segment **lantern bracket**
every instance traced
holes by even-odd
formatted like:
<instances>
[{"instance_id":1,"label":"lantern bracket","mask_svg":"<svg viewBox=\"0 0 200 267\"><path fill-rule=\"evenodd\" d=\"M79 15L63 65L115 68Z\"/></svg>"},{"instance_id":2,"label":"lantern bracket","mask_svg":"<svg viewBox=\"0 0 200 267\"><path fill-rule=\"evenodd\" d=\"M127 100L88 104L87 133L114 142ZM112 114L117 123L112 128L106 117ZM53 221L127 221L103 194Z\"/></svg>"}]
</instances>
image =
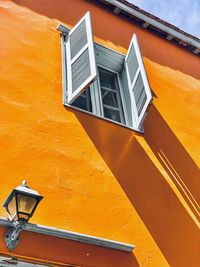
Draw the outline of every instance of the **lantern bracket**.
<instances>
[{"instance_id":1,"label":"lantern bracket","mask_svg":"<svg viewBox=\"0 0 200 267\"><path fill-rule=\"evenodd\" d=\"M21 231L26 229L26 223L21 221L18 221L13 223L13 226L10 227L6 233L4 238L7 247L10 251L14 250L17 245L18 245L19 241L19 235Z\"/></svg>"}]
</instances>

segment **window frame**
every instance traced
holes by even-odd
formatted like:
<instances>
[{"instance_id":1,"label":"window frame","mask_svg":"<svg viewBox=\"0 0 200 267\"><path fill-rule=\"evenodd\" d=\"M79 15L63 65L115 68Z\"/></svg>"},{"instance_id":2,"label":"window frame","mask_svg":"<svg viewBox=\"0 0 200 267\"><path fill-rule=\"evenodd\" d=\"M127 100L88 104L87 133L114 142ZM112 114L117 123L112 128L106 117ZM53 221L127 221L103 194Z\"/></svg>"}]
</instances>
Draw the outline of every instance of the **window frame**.
<instances>
[{"instance_id":1,"label":"window frame","mask_svg":"<svg viewBox=\"0 0 200 267\"><path fill-rule=\"evenodd\" d=\"M113 123L117 125L134 131L140 133L144 133L144 132L143 128L139 129L137 129L126 124L120 123L104 117L98 114L102 114L102 105L99 105L98 103L101 96L99 91L100 87L99 74L97 75L97 79L90 85L91 89L92 112L87 111L67 103L66 101L67 97L67 70L66 49L66 44L68 36L69 29L65 27L66 31L66 33L62 32L61 35L61 41L62 63L62 101L63 105L67 107L76 111L79 111L91 116L96 117L102 120ZM125 123L127 123L128 119L126 104L125 98L123 92L122 82L119 76L119 72L110 69L102 65L97 63L97 72L98 70L98 66L107 69L112 72L117 74L117 76L119 87L120 94L124 113ZM114 52L124 57L127 56L111 49L106 47L108 51ZM97 44L99 43L94 42L95 47L96 46L105 48L104 46ZM101 102L102 104L102 99Z\"/></svg>"},{"instance_id":2,"label":"window frame","mask_svg":"<svg viewBox=\"0 0 200 267\"><path fill-rule=\"evenodd\" d=\"M102 109L102 117L106 119L108 118L103 117L104 115L103 107L103 103L102 96L100 90L101 92L100 78L99 71L99 67L103 69L108 70L110 72L115 74L117 79L118 87L119 91L119 95L121 102L121 108L122 108L120 117L125 117L120 120L124 120L125 121L120 123L123 124L127 125L127 116L126 105L125 100L123 94L123 89L121 83L120 77L119 76L119 72L116 71L104 66L100 64L97 64L97 68L98 74L97 78L98 82L99 85L97 90L99 91L101 102L100 104ZM108 119L114 122L117 122L110 119Z\"/></svg>"},{"instance_id":3,"label":"window frame","mask_svg":"<svg viewBox=\"0 0 200 267\"><path fill-rule=\"evenodd\" d=\"M140 128L135 128L134 125L130 125L130 118L128 114L130 113L126 107L126 101L122 84L121 74L120 72L109 68L101 64L96 63L97 74L98 72L97 77L95 81L90 85L91 89L90 91L91 93L92 112L84 110L66 102L67 96L67 67L66 48L66 44L68 36L70 29L61 24L57 28L61 33L61 39L62 61L62 96L62 101L63 105L72 109L82 112L91 116L96 117L102 120L107 121L139 133L142 134L144 133L144 129L142 125ZM119 89L123 111L125 123L121 123L104 117L103 116L102 98L101 101L98 99L101 98L100 85L98 67L106 69L116 74L117 74ZM126 73L125 66L125 61L126 55L112 49L104 46L95 42L94 43L94 50L96 56L96 47L101 50L105 50L113 56L113 53L120 56L124 58L124 63L122 67ZM147 77L145 69L144 70L145 74L148 82L148 77ZM99 105L99 100L101 102ZM143 119L145 119L145 115Z\"/></svg>"}]
</instances>

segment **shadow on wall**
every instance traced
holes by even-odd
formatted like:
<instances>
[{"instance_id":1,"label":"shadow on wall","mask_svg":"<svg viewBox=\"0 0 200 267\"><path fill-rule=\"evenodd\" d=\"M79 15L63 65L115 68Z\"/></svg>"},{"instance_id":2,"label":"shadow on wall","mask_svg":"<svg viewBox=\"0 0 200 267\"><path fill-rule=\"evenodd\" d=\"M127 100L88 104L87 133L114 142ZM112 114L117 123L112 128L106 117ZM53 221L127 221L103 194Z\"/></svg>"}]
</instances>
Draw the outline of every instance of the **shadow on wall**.
<instances>
[{"instance_id":1,"label":"shadow on wall","mask_svg":"<svg viewBox=\"0 0 200 267\"><path fill-rule=\"evenodd\" d=\"M199 254L198 249L199 245L198 228L162 174L156 167L134 136L132 131L82 113L74 111L76 116L108 166L128 197L167 260L170 266L184 267L193 266L199 266ZM182 188L183 184L191 198L193 197L197 198L197 177L199 173L198 169L192 159L173 133L154 106L151 107L146 124L146 130L145 139L179 190L184 196ZM169 166L174 172L168 171ZM178 178L180 185L177 183Z\"/></svg>"},{"instance_id":2,"label":"shadow on wall","mask_svg":"<svg viewBox=\"0 0 200 267\"><path fill-rule=\"evenodd\" d=\"M169 176L174 183L184 199L194 214L199 218L200 212L200 208L199 206L200 202L199 181L200 175L200 171L198 167L170 129L154 106L152 104L151 111L148 115L146 123L146 127L148 130L148 134L144 136L144 138Z\"/></svg>"}]
</instances>

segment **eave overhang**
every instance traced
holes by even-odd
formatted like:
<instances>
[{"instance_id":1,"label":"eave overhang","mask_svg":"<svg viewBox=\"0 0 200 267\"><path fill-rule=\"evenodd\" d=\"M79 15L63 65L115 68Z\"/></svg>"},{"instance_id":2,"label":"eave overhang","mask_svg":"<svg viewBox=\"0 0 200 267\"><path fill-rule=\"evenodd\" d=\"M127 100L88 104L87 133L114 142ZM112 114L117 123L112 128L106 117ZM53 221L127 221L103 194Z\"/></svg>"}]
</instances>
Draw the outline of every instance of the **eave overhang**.
<instances>
[{"instance_id":1,"label":"eave overhang","mask_svg":"<svg viewBox=\"0 0 200 267\"><path fill-rule=\"evenodd\" d=\"M194 36L183 31L171 24L166 22L151 14L141 9L134 5L129 3L125 0L96 0L94 1L99 2L108 8L116 14L127 17L133 21L133 22L147 30L156 34L165 39L199 56L200 54L200 39Z\"/></svg>"}]
</instances>

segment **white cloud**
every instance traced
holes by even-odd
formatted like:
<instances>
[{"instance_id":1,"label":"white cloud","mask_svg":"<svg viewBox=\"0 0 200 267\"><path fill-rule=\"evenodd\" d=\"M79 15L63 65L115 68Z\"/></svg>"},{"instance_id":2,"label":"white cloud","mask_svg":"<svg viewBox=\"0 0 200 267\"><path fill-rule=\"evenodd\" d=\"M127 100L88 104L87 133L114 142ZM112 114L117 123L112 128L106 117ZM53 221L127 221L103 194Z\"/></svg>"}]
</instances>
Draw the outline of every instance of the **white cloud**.
<instances>
[{"instance_id":1,"label":"white cloud","mask_svg":"<svg viewBox=\"0 0 200 267\"><path fill-rule=\"evenodd\" d=\"M157 16L166 21L167 21L176 26L187 32L197 36L198 37L200 37L200 1L198 0L192 0L194 1L186 0L160 0L162 1L154 0L130 0L128 1L132 3L153 14Z\"/></svg>"}]
</instances>

